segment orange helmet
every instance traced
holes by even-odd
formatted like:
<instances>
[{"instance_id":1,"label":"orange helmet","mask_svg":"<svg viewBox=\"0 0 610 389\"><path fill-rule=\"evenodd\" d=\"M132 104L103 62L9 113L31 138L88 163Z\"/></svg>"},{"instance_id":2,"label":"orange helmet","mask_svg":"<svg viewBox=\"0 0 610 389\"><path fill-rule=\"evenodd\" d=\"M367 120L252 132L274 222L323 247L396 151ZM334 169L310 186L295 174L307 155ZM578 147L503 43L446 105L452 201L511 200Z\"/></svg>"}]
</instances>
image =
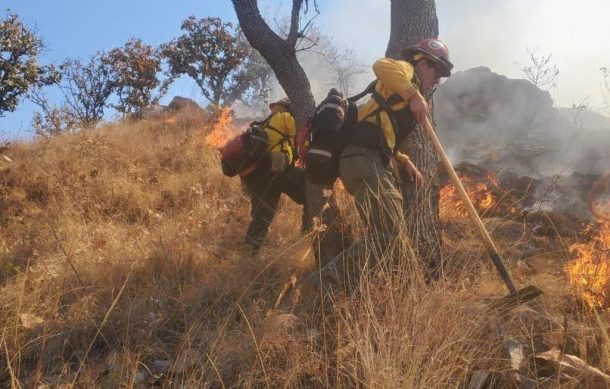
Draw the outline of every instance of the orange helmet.
<instances>
[{"instance_id":1,"label":"orange helmet","mask_svg":"<svg viewBox=\"0 0 610 389\"><path fill-rule=\"evenodd\" d=\"M441 65L441 77L450 77L453 66L449 59L449 50L443 42L434 38L424 39L417 43L415 46L403 49L401 52L402 57L406 59L420 53L431 60Z\"/></svg>"}]
</instances>

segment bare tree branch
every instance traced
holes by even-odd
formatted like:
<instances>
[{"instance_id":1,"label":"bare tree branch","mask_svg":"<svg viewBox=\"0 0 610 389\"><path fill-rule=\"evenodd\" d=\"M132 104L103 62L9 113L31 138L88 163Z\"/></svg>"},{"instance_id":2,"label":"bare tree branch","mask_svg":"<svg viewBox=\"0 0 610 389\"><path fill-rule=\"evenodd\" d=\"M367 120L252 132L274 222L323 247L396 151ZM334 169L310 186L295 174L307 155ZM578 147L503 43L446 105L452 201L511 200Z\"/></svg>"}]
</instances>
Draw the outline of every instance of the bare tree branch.
<instances>
[{"instance_id":1,"label":"bare tree branch","mask_svg":"<svg viewBox=\"0 0 610 389\"><path fill-rule=\"evenodd\" d=\"M556 66L550 62L551 60L552 54L537 56L537 48L533 50L527 50L529 55L530 65L525 66L521 69L525 74L528 80L537 87L543 90L548 90L557 86L556 81L559 71Z\"/></svg>"},{"instance_id":2,"label":"bare tree branch","mask_svg":"<svg viewBox=\"0 0 610 389\"><path fill-rule=\"evenodd\" d=\"M287 44L292 48L296 48L297 41L299 37L299 32L300 11L303 4L303 0L293 0L291 15L290 27L288 35L286 39Z\"/></svg>"}]
</instances>

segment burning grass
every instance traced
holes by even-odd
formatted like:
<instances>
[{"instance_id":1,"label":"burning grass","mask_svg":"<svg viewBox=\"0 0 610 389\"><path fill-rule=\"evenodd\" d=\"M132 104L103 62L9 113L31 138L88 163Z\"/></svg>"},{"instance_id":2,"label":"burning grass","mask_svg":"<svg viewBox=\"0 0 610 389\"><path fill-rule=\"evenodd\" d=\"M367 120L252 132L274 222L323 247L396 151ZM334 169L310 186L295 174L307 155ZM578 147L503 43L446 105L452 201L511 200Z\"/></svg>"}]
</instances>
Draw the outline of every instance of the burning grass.
<instances>
[{"instance_id":1,"label":"burning grass","mask_svg":"<svg viewBox=\"0 0 610 389\"><path fill-rule=\"evenodd\" d=\"M590 242L586 243L578 243L570 246L570 250L574 259L567 264L565 268L570 284L574 290L578 298L582 300L588 307L595 309L610 309L610 223L601 223L601 224L589 226L595 229L594 236Z\"/></svg>"},{"instance_id":2,"label":"burning grass","mask_svg":"<svg viewBox=\"0 0 610 389\"><path fill-rule=\"evenodd\" d=\"M485 299L502 295L502 288L473 235L448 236L451 261L463 264L460 271L432 285L406 285L399 273L365 274L359 294L336 296L322 323L273 308L279 292L290 277L313 265L308 238L300 236L300 208L284 201L259 259L250 258L239 246L249 219L248 202L237 180L221 176L215 148L227 137L228 114L219 121L176 115L153 122L119 123L95 130L9 147L0 167L0 381L14 387L35 387L43 383L55 387L68 384L84 387L145 387L156 384L202 387L464 387L475 369L508 370L510 365L494 323L485 315ZM513 334L526 345L538 335L521 329ZM517 272L519 279L538 284L543 278ZM547 277L549 286L562 282L562 274ZM546 301L568 299L560 290ZM345 198L343 210L350 213L350 198ZM307 300L297 309L307 308Z\"/></svg>"},{"instance_id":3,"label":"burning grass","mask_svg":"<svg viewBox=\"0 0 610 389\"><path fill-rule=\"evenodd\" d=\"M590 193L588 203L590 211L598 218L610 221L610 174L609 174L595 182Z\"/></svg>"},{"instance_id":4,"label":"burning grass","mask_svg":"<svg viewBox=\"0 0 610 389\"><path fill-rule=\"evenodd\" d=\"M487 178L491 184L487 184L483 182L473 183L471 178L463 175L460 179L476 209L481 213L483 213L488 210L497 203L497 199L491 189L491 185L497 186L497 179L493 175ZM443 213L440 217L444 218L465 218L469 216L465 206L461 202L457 189L452 185L448 184L441 188L440 197L440 201L448 205L442 207Z\"/></svg>"}]
</instances>

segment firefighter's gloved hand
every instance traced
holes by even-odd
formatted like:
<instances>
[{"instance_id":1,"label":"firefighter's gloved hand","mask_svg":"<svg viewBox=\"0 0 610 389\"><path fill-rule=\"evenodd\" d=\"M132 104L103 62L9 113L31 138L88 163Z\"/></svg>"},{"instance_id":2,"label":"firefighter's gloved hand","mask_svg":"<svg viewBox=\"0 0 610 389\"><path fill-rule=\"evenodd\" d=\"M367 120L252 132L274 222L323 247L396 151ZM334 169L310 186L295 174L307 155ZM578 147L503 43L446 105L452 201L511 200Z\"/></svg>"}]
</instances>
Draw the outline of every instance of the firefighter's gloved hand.
<instances>
[{"instance_id":1,"label":"firefighter's gloved hand","mask_svg":"<svg viewBox=\"0 0 610 389\"><path fill-rule=\"evenodd\" d=\"M271 172L274 173L283 173L285 169L286 161L286 155L282 152L272 152L270 153L271 165Z\"/></svg>"},{"instance_id":2,"label":"firefighter's gloved hand","mask_svg":"<svg viewBox=\"0 0 610 389\"><path fill-rule=\"evenodd\" d=\"M417 187L421 187L424 181L423 176L407 155L398 152L396 156L396 160L398 164L402 174L404 176L412 183Z\"/></svg>"}]
</instances>

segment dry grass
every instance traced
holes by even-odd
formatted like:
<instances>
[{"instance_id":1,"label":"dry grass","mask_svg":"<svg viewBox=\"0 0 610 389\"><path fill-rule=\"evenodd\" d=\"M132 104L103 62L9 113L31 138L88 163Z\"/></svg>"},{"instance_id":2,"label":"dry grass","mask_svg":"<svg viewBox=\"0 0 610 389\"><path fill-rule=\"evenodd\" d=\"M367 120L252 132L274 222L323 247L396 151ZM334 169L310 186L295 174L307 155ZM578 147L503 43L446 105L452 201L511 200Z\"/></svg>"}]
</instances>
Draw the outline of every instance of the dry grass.
<instances>
[{"instance_id":1,"label":"dry grass","mask_svg":"<svg viewBox=\"0 0 610 389\"><path fill-rule=\"evenodd\" d=\"M202 144L203 134L209 124L204 119L187 115L153 122L118 123L96 130L23 144L14 144L7 151L13 162L0 161L0 382L7 387L35 387L40 384L86 387L145 387L159 362L170 361L174 375L164 375L166 387L343 387L463 387L474 369L508 370L509 363L498 333L498 319L485 316L486 298L503 294L499 281L487 263L481 247L465 222L452 225L462 236L447 234L447 259L456 266L447 279L431 284L405 283L407 268L391 273L364 274L358 295L337 295L321 324L273 307L280 290L292 274L313 265L306 237L301 237L299 208L285 201L276 220L260 258L248 258L240 246L249 218L249 204L237 180L222 177L215 152ZM566 289L556 286L563 276L546 270L531 275L517 270L520 281L534 283L553 291L545 300L557 318L570 311ZM528 345L539 338L565 340L553 325L540 334L523 315L507 331ZM607 344L595 364L607 370L609 366ZM596 332L579 319L578 330ZM587 339L587 348L604 344Z\"/></svg>"}]
</instances>

